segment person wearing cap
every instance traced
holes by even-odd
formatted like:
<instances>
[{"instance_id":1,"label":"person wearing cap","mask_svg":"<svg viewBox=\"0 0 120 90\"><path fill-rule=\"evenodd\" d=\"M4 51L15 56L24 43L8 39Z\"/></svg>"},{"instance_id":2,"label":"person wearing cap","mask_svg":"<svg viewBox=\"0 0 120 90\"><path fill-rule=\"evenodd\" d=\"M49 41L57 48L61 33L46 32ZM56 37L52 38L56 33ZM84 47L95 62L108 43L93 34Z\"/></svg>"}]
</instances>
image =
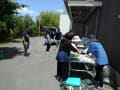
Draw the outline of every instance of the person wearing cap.
<instances>
[{"instance_id":1,"label":"person wearing cap","mask_svg":"<svg viewBox=\"0 0 120 90\"><path fill-rule=\"evenodd\" d=\"M104 89L103 88L103 68L104 66L109 64L107 55L102 44L99 42L100 41L95 38L91 38L89 41L88 49L87 54L90 54L91 52L92 56L94 56L96 59L96 75L94 79L94 84L97 84L97 88L100 90Z\"/></svg>"},{"instance_id":2,"label":"person wearing cap","mask_svg":"<svg viewBox=\"0 0 120 90\"><path fill-rule=\"evenodd\" d=\"M78 49L77 46L81 41L80 37L77 35L75 35L72 39L72 43L71 43L74 48Z\"/></svg>"},{"instance_id":3,"label":"person wearing cap","mask_svg":"<svg viewBox=\"0 0 120 90\"><path fill-rule=\"evenodd\" d=\"M74 35L76 36L73 36L71 45L75 48L78 49L77 45L78 46L79 43L80 45L81 40L79 36L78 35ZM72 51L69 53L74 54L74 52Z\"/></svg>"},{"instance_id":4,"label":"person wearing cap","mask_svg":"<svg viewBox=\"0 0 120 90\"><path fill-rule=\"evenodd\" d=\"M79 54L79 50L75 48L71 45L71 41L73 37L74 36L70 33L66 33L64 36L64 37L60 44L57 56L56 55L57 62L58 60L57 67L57 79L60 80L66 80L68 76L68 71L69 65L68 67L69 63L68 65L69 59L70 51L78 52Z\"/></svg>"}]
</instances>

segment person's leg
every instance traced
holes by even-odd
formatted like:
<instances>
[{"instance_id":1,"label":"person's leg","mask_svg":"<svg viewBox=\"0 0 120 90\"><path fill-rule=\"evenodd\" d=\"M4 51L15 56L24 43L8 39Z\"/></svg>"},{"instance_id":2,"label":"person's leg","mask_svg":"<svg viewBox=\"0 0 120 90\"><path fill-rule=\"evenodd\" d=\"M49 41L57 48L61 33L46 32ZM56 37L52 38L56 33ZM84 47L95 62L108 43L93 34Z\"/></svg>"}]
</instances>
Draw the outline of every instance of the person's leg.
<instances>
[{"instance_id":1,"label":"person's leg","mask_svg":"<svg viewBox=\"0 0 120 90\"><path fill-rule=\"evenodd\" d=\"M47 45L46 52L49 52L49 50L51 46L49 43Z\"/></svg>"},{"instance_id":2,"label":"person's leg","mask_svg":"<svg viewBox=\"0 0 120 90\"><path fill-rule=\"evenodd\" d=\"M59 49L60 41L60 40L58 40L58 47Z\"/></svg>"},{"instance_id":3,"label":"person's leg","mask_svg":"<svg viewBox=\"0 0 120 90\"><path fill-rule=\"evenodd\" d=\"M57 61L57 76L61 76L60 75L61 63Z\"/></svg>"},{"instance_id":4,"label":"person's leg","mask_svg":"<svg viewBox=\"0 0 120 90\"><path fill-rule=\"evenodd\" d=\"M69 69L68 64L69 63L65 62L63 63L62 74L64 75L62 75L64 82L68 77L68 67Z\"/></svg>"},{"instance_id":5,"label":"person's leg","mask_svg":"<svg viewBox=\"0 0 120 90\"><path fill-rule=\"evenodd\" d=\"M48 53L50 49L51 48L51 44L49 44Z\"/></svg>"},{"instance_id":6,"label":"person's leg","mask_svg":"<svg viewBox=\"0 0 120 90\"><path fill-rule=\"evenodd\" d=\"M26 53L26 46L23 41L24 52L24 56Z\"/></svg>"},{"instance_id":7,"label":"person's leg","mask_svg":"<svg viewBox=\"0 0 120 90\"><path fill-rule=\"evenodd\" d=\"M59 43L57 39L56 44L57 49L58 47L58 43Z\"/></svg>"},{"instance_id":8,"label":"person's leg","mask_svg":"<svg viewBox=\"0 0 120 90\"><path fill-rule=\"evenodd\" d=\"M27 54L27 45L25 45L25 54Z\"/></svg>"},{"instance_id":9,"label":"person's leg","mask_svg":"<svg viewBox=\"0 0 120 90\"><path fill-rule=\"evenodd\" d=\"M46 50L47 53L49 49L49 44L47 42L46 47L47 45Z\"/></svg>"},{"instance_id":10,"label":"person's leg","mask_svg":"<svg viewBox=\"0 0 120 90\"><path fill-rule=\"evenodd\" d=\"M103 86L103 69L104 65L97 65L96 68L96 72L95 81L97 81L97 87L98 87L102 88Z\"/></svg>"},{"instance_id":11,"label":"person's leg","mask_svg":"<svg viewBox=\"0 0 120 90\"><path fill-rule=\"evenodd\" d=\"M96 82L99 80L99 67L97 65L95 69L96 69L96 75L94 79Z\"/></svg>"},{"instance_id":12,"label":"person's leg","mask_svg":"<svg viewBox=\"0 0 120 90\"><path fill-rule=\"evenodd\" d=\"M26 52L27 54L27 50L29 49L29 43L27 43L26 48Z\"/></svg>"},{"instance_id":13,"label":"person's leg","mask_svg":"<svg viewBox=\"0 0 120 90\"><path fill-rule=\"evenodd\" d=\"M59 82L61 78L62 80L62 64L63 63L59 62L57 64L57 73L56 78Z\"/></svg>"},{"instance_id":14,"label":"person's leg","mask_svg":"<svg viewBox=\"0 0 120 90\"><path fill-rule=\"evenodd\" d=\"M48 50L47 51L48 48L48 44L46 44L46 53Z\"/></svg>"},{"instance_id":15,"label":"person's leg","mask_svg":"<svg viewBox=\"0 0 120 90\"><path fill-rule=\"evenodd\" d=\"M27 51L29 48L29 42L27 45Z\"/></svg>"},{"instance_id":16,"label":"person's leg","mask_svg":"<svg viewBox=\"0 0 120 90\"><path fill-rule=\"evenodd\" d=\"M63 62L60 62L59 65L60 65L59 70L60 79L63 79L63 71L64 67L63 66Z\"/></svg>"},{"instance_id":17,"label":"person's leg","mask_svg":"<svg viewBox=\"0 0 120 90\"><path fill-rule=\"evenodd\" d=\"M99 68L99 86L102 87L103 87L103 69L104 65L100 65Z\"/></svg>"}]
</instances>

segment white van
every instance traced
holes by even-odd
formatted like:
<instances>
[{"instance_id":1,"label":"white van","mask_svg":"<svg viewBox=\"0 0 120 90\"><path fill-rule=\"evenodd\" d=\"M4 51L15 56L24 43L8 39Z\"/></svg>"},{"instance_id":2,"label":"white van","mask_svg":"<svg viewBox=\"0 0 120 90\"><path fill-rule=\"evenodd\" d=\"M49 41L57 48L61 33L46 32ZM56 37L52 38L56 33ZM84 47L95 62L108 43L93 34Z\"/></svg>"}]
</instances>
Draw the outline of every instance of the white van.
<instances>
[{"instance_id":1,"label":"white van","mask_svg":"<svg viewBox=\"0 0 120 90\"><path fill-rule=\"evenodd\" d=\"M56 44L56 42L55 38L54 33L58 31L59 30L55 27L48 27L45 29L47 32L51 32L51 36L50 34L51 40L51 44L54 45ZM46 34L45 37L46 39ZM45 43L46 45L46 42Z\"/></svg>"}]
</instances>

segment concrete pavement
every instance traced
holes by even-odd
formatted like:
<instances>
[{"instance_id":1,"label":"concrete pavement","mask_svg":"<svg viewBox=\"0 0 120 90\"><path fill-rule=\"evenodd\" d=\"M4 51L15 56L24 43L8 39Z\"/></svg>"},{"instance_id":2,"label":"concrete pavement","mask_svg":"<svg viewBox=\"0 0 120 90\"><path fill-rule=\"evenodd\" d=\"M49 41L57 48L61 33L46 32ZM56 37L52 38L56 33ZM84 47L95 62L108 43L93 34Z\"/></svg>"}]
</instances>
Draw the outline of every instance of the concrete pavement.
<instances>
[{"instance_id":1,"label":"concrete pavement","mask_svg":"<svg viewBox=\"0 0 120 90\"><path fill-rule=\"evenodd\" d=\"M4 59L0 59L0 90L60 90L59 83L55 78L54 75L56 75L56 62L55 57L57 52L55 46L51 47L49 55L48 53L47 55L45 51L46 47L46 46L43 45L45 40L44 39L43 37L36 37L34 38L30 38L30 47L29 51L28 51L30 55L26 56L23 55L23 47L22 42L14 42L7 45L1 46L0 45L0 50L3 50L4 52L5 57ZM107 85L105 85L105 90L113 90L112 88Z\"/></svg>"},{"instance_id":2,"label":"concrete pavement","mask_svg":"<svg viewBox=\"0 0 120 90\"><path fill-rule=\"evenodd\" d=\"M44 44L44 39L40 37L36 37L38 38L30 38L31 43L30 44L30 48L28 52L30 53L30 55L25 57L23 54L23 49L22 42L17 42L11 43L7 45L1 46L0 49L4 50L5 58L0 60L0 90L60 90L59 85L59 81L58 83L54 76L56 73L56 62L55 58L56 54L56 50L54 49L57 47L52 47L49 54L46 54L45 50L46 46L42 45Z\"/></svg>"}]
</instances>

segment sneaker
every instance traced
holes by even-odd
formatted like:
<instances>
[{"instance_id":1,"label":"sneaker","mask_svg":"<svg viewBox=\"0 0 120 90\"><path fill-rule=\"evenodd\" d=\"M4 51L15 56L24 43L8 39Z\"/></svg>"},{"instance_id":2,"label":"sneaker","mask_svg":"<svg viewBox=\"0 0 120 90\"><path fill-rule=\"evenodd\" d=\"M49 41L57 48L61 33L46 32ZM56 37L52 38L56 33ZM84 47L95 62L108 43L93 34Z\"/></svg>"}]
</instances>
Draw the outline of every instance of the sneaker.
<instances>
[{"instance_id":1,"label":"sneaker","mask_svg":"<svg viewBox=\"0 0 120 90\"><path fill-rule=\"evenodd\" d=\"M49 52L45 52L48 54L49 54Z\"/></svg>"},{"instance_id":2,"label":"sneaker","mask_svg":"<svg viewBox=\"0 0 120 90\"><path fill-rule=\"evenodd\" d=\"M60 76L57 76L56 79L59 80L60 80Z\"/></svg>"},{"instance_id":3,"label":"sneaker","mask_svg":"<svg viewBox=\"0 0 120 90\"><path fill-rule=\"evenodd\" d=\"M58 75L53 76L56 78L57 78Z\"/></svg>"},{"instance_id":4,"label":"sneaker","mask_svg":"<svg viewBox=\"0 0 120 90\"><path fill-rule=\"evenodd\" d=\"M105 88L103 87L98 86L97 89L99 90L103 90Z\"/></svg>"},{"instance_id":5,"label":"sneaker","mask_svg":"<svg viewBox=\"0 0 120 90\"><path fill-rule=\"evenodd\" d=\"M59 78L58 81L61 82L64 80L61 78Z\"/></svg>"},{"instance_id":6,"label":"sneaker","mask_svg":"<svg viewBox=\"0 0 120 90\"><path fill-rule=\"evenodd\" d=\"M24 52L24 56L28 55L26 54L28 53Z\"/></svg>"},{"instance_id":7,"label":"sneaker","mask_svg":"<svg viewBox=\"0 0 120 90\"><path fill-rule=\"evenodd\" d=\"M93 84L95 88L98 88L99 84L98 85L98 81L94 80L93 79Z\"/></svg>"},{"instance_id":8,"label":"sneaker","mask_svg":"<svg viewBox=\"0 0 120 90\"><path fill-rule=\"evenodd\" d=\"M93 79L93 84L96 85L98 85L98 81L94 80Z\"/></svg>"}]
</instances>

